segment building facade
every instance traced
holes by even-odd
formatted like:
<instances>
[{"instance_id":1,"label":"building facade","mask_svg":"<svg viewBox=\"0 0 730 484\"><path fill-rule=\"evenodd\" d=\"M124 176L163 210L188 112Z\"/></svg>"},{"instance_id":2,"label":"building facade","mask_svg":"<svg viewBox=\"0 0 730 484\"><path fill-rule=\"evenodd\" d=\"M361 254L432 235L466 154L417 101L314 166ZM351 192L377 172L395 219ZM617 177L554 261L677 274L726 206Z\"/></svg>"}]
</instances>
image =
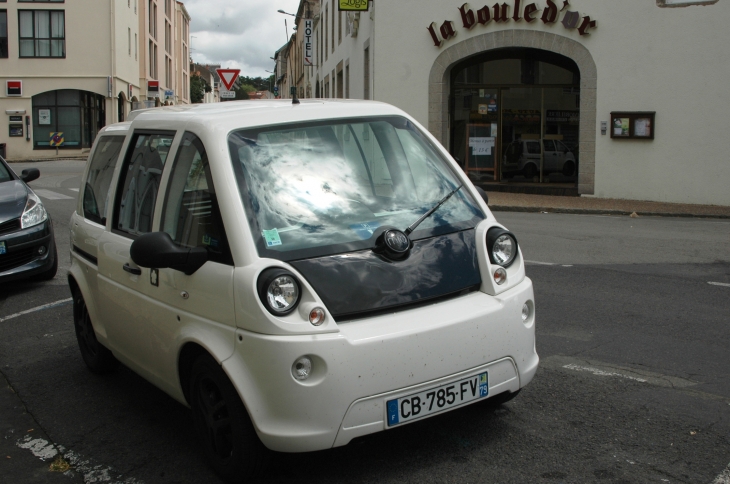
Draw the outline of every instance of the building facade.
<instances>
[{"instance_id":1,"label":"building facade","mask_svg":"<svg viewBox=\"0 0 730 484\"><path fill-rule=\"evenodd\" d=\"M420 2L368 2L368 11L340 12L338 0L321 0L315 20L315 66L308 72L314 86L312 97L376 99L396 105L415 117L452 153L473 180L494 188L517 187L526 191L558 187L583 196L707 204L730 205L730 171L719 132L730 95L723 87L730 71L730 54L726 48L730 35L724 27L730 15L730 3L716 0L511 0L495 3L431 0Z\"/></svg>"},{"instance_id":2,"label":"building facade","mask_svg":"<svg viewBox=\"0 0 730 484\"><path fill-rule=\"evenodd\" d=\"M185 82L189 83L189 62L183 62L183 56L189 55L189 16L181 3L169 0L169 15L165 11L164 0L112 0L104 2L81 2L58 0L0 0L0 154L11 160L41 159L84 155L90 148L99 130L105 125L125 119L137 102L158 99L147 95L147 79L159 79L163 95L165 89L176 92L167 102L189 103L189 88L184 89ZM150 38L148 8L160 4L160 12L154 25L160 40L155 40L159 55L157 64L152 65L146 56ZM151 66L156 69L154 77L149 75Z\"/></svg>"}]
</instances>

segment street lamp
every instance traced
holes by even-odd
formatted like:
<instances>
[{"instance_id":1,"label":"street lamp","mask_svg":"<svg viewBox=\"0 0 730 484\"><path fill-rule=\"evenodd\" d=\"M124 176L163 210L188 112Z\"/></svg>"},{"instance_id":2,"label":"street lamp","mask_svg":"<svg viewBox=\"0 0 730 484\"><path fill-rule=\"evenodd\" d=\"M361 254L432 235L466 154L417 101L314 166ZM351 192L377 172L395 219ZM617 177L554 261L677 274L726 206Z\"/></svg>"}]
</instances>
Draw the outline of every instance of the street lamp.
<instances>
[{"instance_id":1,"label":"street lamp","mask_svg":"<svg viewBox=\"0 0 730 484\"><path fill-rule=\"evenodd\" d=\"M271 92L273 94L271 86L271 78L274 76L269 76L269 83L270 87L269 92ZM264 71L273 74L275 73L272 71L266 70Z\"/></svg>"}]
</instances>

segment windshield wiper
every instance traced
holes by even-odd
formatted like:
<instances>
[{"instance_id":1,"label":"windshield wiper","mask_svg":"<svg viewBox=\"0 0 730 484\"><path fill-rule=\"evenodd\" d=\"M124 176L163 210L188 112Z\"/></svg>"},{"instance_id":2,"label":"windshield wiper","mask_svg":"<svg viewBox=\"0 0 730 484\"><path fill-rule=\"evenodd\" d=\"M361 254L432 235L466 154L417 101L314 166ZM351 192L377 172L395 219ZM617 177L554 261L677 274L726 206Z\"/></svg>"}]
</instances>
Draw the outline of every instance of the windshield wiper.
<instances>
[{"instance_id":1,"label":"windshield wiper","mask_svg":"<svg viewBox=\"0 0 730 484\"><path fill-rule=\"evenodd\" d=\"M463 187L463 184L461 184L439 201L436 205L423 215L415 222L407 228L404 232L407 236L411 233L426 219L436 211L451 197Z\"/></svg>"}]
</instances>

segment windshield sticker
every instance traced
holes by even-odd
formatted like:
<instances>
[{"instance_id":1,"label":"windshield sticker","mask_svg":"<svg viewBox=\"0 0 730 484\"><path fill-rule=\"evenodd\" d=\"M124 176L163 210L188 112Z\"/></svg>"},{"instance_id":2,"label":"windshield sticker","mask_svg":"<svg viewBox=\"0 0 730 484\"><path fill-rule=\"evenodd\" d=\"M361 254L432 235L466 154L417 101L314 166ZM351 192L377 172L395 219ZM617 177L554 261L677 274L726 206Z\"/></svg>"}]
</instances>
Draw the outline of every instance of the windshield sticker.
<instances>
[{"instance_id":1,"label":"windshield sticker","mask_svg":"<svg viewBox=\"0 0 730 484\"><path fill-rule=\"evenodd\" d=\"M278 230L275 228L271 230L262 230L262 234L266 243L267 247L271 247L275 246L282 245L281 239Z\"/></svg>"},{"instance_id":2,"label":"windshield sticker","mask_svg":"<svg viewBox=\"0 0 730 484\"><path fill-rule=\"evenodd\" d=\"M381 224L377 221L372 221L374 222L361 223L350 225L350 228L359 236L361 240L366 240L372 237L374 232Z\"/></svg>"},{"instance_id":3,"label":"windshield sticker","mask_svg":"<svg viewBox=\"0 0 730 484\"><path fill-rule=\"evenodd\" d=\"M203 235L202 244L213 248L218 248L219 244L219 243L218 239L214 238L207 234Z\"/></svg>"}]
</instances>

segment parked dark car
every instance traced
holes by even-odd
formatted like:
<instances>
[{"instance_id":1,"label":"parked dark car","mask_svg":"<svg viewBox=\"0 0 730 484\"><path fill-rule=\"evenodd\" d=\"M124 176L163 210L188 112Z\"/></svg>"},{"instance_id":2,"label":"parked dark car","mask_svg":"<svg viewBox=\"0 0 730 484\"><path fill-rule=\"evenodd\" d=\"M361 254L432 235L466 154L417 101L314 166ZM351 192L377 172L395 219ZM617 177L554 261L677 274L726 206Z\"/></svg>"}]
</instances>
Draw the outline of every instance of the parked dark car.
<instances>
[{"instance_id":1,"label":"parked dark car","mask_svg":"<svg viewBox=\"0 0 730 484\"><path fill-rule=\"evenodd\" d=\"M24 169L19 177L12 171L2 157L0 157L0 284L19 279L30 278L37 280L48 280L55 276L58 264L56 247L51 219L40 199L26 183L36 179L41 175L37 168Z\"/></svg>"}]
</instances>

